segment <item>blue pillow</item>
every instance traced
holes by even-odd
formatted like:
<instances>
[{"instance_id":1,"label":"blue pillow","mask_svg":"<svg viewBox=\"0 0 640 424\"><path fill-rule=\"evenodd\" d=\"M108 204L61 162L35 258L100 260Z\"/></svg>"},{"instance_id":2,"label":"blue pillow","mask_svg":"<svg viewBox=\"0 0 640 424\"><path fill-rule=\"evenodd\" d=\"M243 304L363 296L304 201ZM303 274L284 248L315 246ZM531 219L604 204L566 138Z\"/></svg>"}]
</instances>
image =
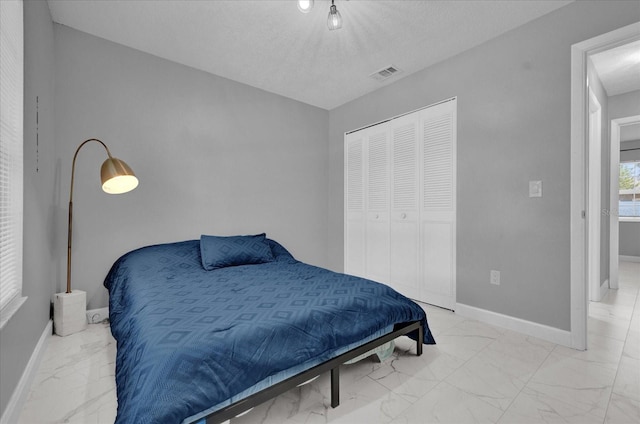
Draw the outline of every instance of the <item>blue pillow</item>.
<instances>
[{"instance_id":1,"label":"blue pillow","mask_svg":"<svg viewBox=\"0 0 640 424\"><path fill-rule=\"evenodd\" d=\"M249 264L259 264L273 261L274 259L270 246L266 239L266 235L262 234L246 236L213 236L201 235L200 243L201 257L203 267L207 270L213 270L225 267Z\"/></svg>"},{"instance_id":2,"label":"blue pillow","mask_svg":"<svg viewBox=\"0 0 640 424\"><path fill-rule=\"evenodd\" d=\"M266 240L269 244L271 248L272 253L274 257L274 260L279 261L286 261L290 263L294 263L298 262L291 254L289 251L276 241L267 238Z\"/></svg>"}]
</instances>

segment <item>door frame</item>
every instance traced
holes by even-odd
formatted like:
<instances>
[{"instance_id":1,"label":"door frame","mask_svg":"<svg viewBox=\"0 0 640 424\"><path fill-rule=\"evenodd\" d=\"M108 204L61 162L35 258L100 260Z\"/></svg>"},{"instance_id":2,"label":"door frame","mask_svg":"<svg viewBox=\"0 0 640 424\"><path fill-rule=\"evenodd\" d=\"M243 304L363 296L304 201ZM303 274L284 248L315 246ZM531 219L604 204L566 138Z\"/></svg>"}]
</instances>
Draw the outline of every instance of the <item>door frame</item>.
<instances>
[{"instance_id":1,"label":"door frame","mask_svg":"<svg viewBox=\"0 0 640 424\"><path fill-rule=\"evenodd\" d=\"M570 293L571 347L582 350L587 348L588 289L586 277L589 264L587 252L587 227L586 210L588 165L586 161L587 157L588 112L587 75L587 60L589 55L640 39L640 23L635 23L573 45L571 49L571 106L570 193Z\"/></svg>"},{"instance_id":2,"label":"door frame","mask_svg":"<svg viewBox=\"0 0 640 424\"><path fill-rule=\"evenodd\" d=\"M588 147L587 186L588 190L587 201L587 236L588 258L601 258L601 212L602 198L601 194L602 184L602 107L588 81ZM600 301L603 294L601 288L601 265L600 260L590 260L587 271L589 288L589 301Z\"/></svg>"}]
</instances>

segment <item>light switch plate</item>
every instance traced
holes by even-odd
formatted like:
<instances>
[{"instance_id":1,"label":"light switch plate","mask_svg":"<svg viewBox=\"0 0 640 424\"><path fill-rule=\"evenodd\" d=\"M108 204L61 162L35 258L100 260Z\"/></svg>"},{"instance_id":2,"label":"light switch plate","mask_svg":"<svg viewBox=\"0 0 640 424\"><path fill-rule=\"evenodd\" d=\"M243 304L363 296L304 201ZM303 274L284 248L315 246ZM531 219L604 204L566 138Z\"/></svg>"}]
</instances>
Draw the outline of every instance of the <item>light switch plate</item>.
<instances>
[{"instance_id":1,"label":"light switch plate","mask_svg":"<svg viewBox=\"0 0 640 424\"><path fill-rule=\"evenodd\" d=\"M542 197L542 181L529 181L529 197Z\"/></svg>"},{"instance_id":2,"label":"light switch plate","mask_svg":"<svg viewBox=\"0 0 640 424\"><path fill-rule=\"evenodd\" d=\"M500 271L495 270L491 270L490 273L490 284L496 285L500 285L500 279L501 279L500 275Z\"/></svg>"}]
</instances>

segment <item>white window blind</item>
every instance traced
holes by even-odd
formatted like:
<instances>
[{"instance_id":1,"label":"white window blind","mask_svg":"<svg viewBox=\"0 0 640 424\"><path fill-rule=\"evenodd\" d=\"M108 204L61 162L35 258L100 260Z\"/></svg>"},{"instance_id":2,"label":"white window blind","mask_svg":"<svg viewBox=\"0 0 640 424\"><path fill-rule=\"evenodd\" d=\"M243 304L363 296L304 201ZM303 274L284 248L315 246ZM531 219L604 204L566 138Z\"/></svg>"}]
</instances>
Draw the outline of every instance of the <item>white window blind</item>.
<instances>
[{"instance_id":1,"label":"white window blind","mask_svg":"<svg viewBox=\"0 0 640 424\"><path fill-rule=\"evenodd\" d=\"M0 7L0 309L3 325L7 318L7 309L12 309L10 304L21 296L22 276L23 172L23 0L0 0Z\"/></svg>"}]
</instances>

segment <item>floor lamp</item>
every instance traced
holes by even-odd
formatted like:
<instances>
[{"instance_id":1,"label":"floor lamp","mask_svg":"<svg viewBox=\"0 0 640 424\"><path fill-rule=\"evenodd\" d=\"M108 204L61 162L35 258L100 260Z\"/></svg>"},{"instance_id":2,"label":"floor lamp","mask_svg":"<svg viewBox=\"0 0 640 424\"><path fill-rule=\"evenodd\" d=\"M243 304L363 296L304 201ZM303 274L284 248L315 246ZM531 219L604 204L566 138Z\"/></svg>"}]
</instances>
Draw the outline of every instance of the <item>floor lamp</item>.
<instances>
[{"instance_id":1,"label":"floor lamp","mask_svg":"<svg viewBox=\"0 0 640 424\"><path fill-rule=\"evenodd\" d=\"M73 194L76 158L81 148L86 144L93 141L100 143L105 149L108 156L101 168L101 178L103 191L110 194L119 194L128 192L136 188L138 184L138 180L130 167L123 161L112 156L107 146L100 140L94 138L83 141L76 150L73 158L69 199L68 220L67 272L67 281L66 292L56 294L54 301L54 327L57 335L64 336L84 330L87 324L86 313L86 292L79 290L71 290L72 231L73 215Z\"/></svg>"}]
</instances>

